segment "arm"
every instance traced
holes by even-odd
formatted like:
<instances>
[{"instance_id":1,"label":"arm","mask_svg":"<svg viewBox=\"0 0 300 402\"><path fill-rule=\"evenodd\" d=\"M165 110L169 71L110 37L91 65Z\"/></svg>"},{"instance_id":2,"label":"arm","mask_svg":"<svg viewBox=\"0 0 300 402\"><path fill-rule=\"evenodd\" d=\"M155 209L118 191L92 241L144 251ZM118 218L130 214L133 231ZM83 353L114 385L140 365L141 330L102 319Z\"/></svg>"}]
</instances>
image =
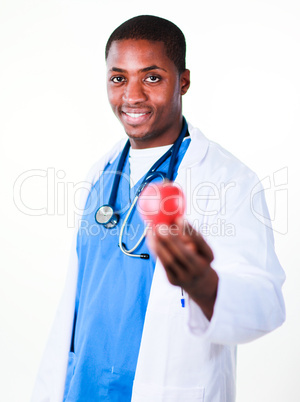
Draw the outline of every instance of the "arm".
<instances>
[{"instance_id":1,"label":"arm","mask_svg":"<svg viewBox=\"0 0 300 402\"><path fill-rule=\"evenodd\" d=\"M150 237L150 247L156 252L165 268L169 281L173 284L181 287L188 293L187 308L189 329L194 334L207 338L210 342L222 344L236 344L251 341L277 328L285 320L285 308L281 289L285 276L274 250L274 241L262 188L258 186L255 196L251 195L251 189L255 188L258 179L248 175L238 182L227 195L226 203L217 214L205 220L207 228L219 223L232 229L223 233L209 233L206 238L211 250L196 231L188 230L188 235L169 233L164 229ZM192 224L198 228L199 215L192 215L188 217ZM209 210L215 210L212 206L208 204ZM211 248L215 254L212 260ZM179 227L183 229L182 224L178 223ZM263 219L257 219L258 215Z\"/></svg>"}]
</instances>

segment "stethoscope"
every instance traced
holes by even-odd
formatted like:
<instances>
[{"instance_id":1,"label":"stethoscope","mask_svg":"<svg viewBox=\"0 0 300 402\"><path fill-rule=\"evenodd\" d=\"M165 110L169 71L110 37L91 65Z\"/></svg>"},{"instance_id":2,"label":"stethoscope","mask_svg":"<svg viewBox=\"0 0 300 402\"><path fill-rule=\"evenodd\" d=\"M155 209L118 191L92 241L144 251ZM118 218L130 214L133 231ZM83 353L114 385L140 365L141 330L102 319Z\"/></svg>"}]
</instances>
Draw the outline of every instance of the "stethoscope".
<instances>
[{"instance_id":1,"label":"stethoscope","mask_svg":"<svg viewBox=\"0 0 300 402\"><path fill-rule=\"evenodd\" d=\"M167 180L172 181L174 174L174 170L179 150L183 140L187 133L188 127L185 118L183 118L183 126L180 135L170 149L159 159L154 164L147 173L144 179L137 190L133 201L127 213L120 230L119 241L119 246L121 250L126 256L137 257L144 259L149 259L149 254L133 254L143 240L148 229L147 225L142 235L134 247L128 250L122 241L125 228L133 210L143 189L152 181L157 177L161 177L163 181ZM128 140L121 154L114 180L108 204L99 207L95 214L95 221L108 229L114 228L118 223L119 219L119 215L114 211L117 195L120 179L129 150L130 146L130 141ZM170 157L171 156L167 174L157 170L162 163Z\"/></svg>"}]
</instances>

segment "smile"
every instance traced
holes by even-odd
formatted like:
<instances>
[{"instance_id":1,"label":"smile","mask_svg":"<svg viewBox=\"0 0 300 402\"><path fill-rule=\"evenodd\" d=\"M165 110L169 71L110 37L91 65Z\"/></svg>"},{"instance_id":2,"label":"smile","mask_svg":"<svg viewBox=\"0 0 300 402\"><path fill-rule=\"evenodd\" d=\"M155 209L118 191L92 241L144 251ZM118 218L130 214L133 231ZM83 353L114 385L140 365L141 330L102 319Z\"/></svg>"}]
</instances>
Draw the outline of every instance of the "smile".
<instances>
[{"instance_id":1,"label":"smile","mask_svg":"<svg viewBox=\"0 0 300 402\"><path fill-rule=\"evenodd\" d=\"M151 112L147 111L143 112L139 112L135 111L136 112L130 112L122 111L122 119L128 124L142 124L146 122L150 117L151 116Z\"/></svg>"},{"instance_id":2,"label":"smile","mask_svg":"<svg viewBox=\"0 0 300 402\"><path fill-rule=\"evenodd\" d=\"M143 116L147 114L145 113L124 113L127 115L133 118L140 118L138 117Z\"/></svg>"}]
</instances>

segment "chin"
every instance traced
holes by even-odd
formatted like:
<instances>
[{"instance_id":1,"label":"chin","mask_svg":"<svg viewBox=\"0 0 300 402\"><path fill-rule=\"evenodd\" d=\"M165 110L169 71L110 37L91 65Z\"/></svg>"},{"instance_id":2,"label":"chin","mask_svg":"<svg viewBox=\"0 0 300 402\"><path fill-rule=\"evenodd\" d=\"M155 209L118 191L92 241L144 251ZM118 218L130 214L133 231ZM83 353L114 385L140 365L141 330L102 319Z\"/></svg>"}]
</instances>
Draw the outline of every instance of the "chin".
<instances>
[{"instance_id":1,"label":"chin","mask_svg":"<svg viewBox=\"0 0 300 402\"><path fill-rule=\"evenodd\" d=\"M147 129L143 129L140 127L126 127L124 126L125 131L129 138L140 140L144 139L144 138L146 139L152 136Z\"/></svg>"},{"instance_id":2,"label":"chin","mask_svg":"<svg viewBox=\"0 0 300 402\"><path fill-rule=\"evenodd\" d=\"M143 134L138 134L126 133L129 138L135 141L142 141L140 142L146 141L150 139L151 139L151 134L150 136Z\"/></svg>"}]
</instances>

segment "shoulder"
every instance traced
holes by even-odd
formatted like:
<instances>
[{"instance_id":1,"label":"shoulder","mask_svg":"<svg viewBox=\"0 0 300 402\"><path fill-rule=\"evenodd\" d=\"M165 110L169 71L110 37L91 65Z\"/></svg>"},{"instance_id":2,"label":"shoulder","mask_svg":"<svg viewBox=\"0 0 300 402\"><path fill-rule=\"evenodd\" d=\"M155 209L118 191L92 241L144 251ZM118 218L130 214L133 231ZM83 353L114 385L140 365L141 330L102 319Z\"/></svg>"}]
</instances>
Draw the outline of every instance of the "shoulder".
<instances>
[{"instance_id":1,"label":"shoulder","mask_svg":"<svg viewBox=\"0 0 300 402\"><path fill-rule=\"evenodd\" d=\"M232 180L245 181L255 183L259 181L256 173L234 155L219 144L210 140L198 129L189 124L189 130L191 137L191 144L189 152L189 158L192 162L197 160L197 164L200 173L200 167L206 178L218 182L224 182Z\"/></svg>"}]
</instances>

